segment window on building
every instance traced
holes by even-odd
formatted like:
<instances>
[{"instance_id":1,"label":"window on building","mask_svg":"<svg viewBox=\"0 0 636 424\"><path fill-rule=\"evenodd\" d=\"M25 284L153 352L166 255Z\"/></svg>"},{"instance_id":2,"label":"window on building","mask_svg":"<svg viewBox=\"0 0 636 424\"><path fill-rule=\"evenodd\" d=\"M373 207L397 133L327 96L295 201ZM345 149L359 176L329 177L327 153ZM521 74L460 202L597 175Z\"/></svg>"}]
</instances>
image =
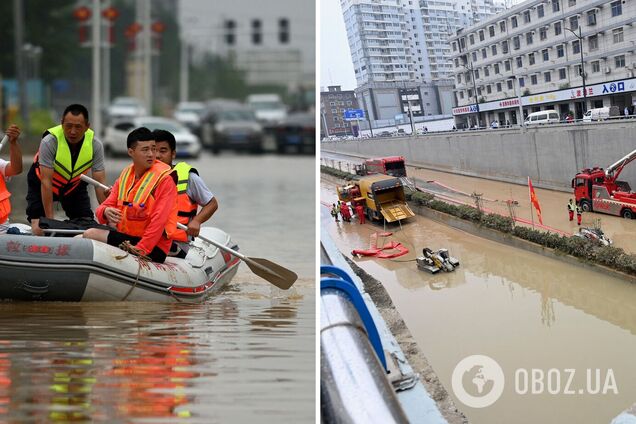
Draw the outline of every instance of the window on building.
<instances>
[{"instance_id":1,"label":"window on building","mask_svg":"<svg viewBox=\"0 0 636 424\"><path fill-rule=\"evenodd\" d=\"M459 91L459 95L460 99L463 99L464 97L464 93L463 91Z\"/></svg>"},{"instance_id":2,"label":"window on building","mask_svg":"<svg viewBox=\"0 0 636 424\"><path fill-rule=\"evenodd\" d=\"M510 71L511 69L511 64L510 60L506 60L504 63L505 69L506 71Z\"/></svg>"},{"instance_id":3,"label":"window on building","mask_svg":"<svg viewBox=\"0 0 636 424\"><path fill-rule=\"evenodd\" d=\"M612 31L613 37L613 42L616 44L624 41L624 38L623 27L615 29Z\"/></svg>"},{"instance_id":4,"label":"window on building","mask_svg":"<svg viewBox=\"0 0 636 424\"><path fill-rule=\"evenodd\" d=\"M330 106L334 106L337 104L334 102L330 102Z\"/></svg>"},{"instance_id":5,"label":"window on building","mask_svg":"<svg viewBox=\"0 0 636 424\"><path fill-rule=\"evenodd\" d=\"M583 75L582 74L582 69L580 63L579 65L575 65L574 70L575 70L575 74L579 76Z\"/></svg>"},{"instance_id":6,"label":"window on building","mask_svg":"<svg viewBox=\"0 0 636 424\"><path fill-rule=\"evenodd\" d=\"M517 36L513 38L513 48L516 50L520 49L520 38Z\"/></svg>"},{"instance_id":7,"label":"window on building","mask_svg":"<svg viewBox=\"0 0 636 424\"><path fill-rule=\"evenodd\" d=\"M494 37L495 35L495 27L493 26L491 26L488 28L490 37Z\"/></svg>"},{"instance_id":8,"label":"window on building","mask_svg":"<svg viewBox=\"0 0 636 424\"><path fill-rule=\"evenodd\" d=\"M562 26L561 22L555 22L554 25L554 33L556 37L562 33Z\"/></svg>"},{"instance_id":9,"label":"window on building","mask_svg":"<svg viewBox=\"0 0 636 424\"><path fill-rule=\"evenodd\" d=\"M482 87L478 87L477 89L477 93L480 97L482 94ZM430 106L430 103L427 103L427 106Z\"/></svg>"},{"instance_id":10,"label":"window on building","mask_svg":"<svg viewBox=\"0 0 636 424\"><path fill-rule=\"evenodd\" d=\"M615 66L616 68L620 68L625 67L625 55L615 56Z\"/></svg>"},{"instance_id":11,"label":"window on building","mask_svg":"<svg viewBox=\"0 0 636 424\"><path fill-rule=\"evenodd\" d=\"M508 89L512 89L513 88L513 84L512 80L508 80L507 83L507 87Z\"/></svg>"},{"instance_id":12,"label":"window on building","mask_svg":"<svg viewBox=\"0 0 636 424\"><path fill-rule=\"evenodd\" d=\"M533 42L533 34L530 32L526 34L526 43L527 45L531 45Z\"/></svg>"},{"instance_id":13,"label":"window on building","mask_svg":"<svg viewBox=\"0 0 636 424\"><path fill-rule=\"evenodd\" d=\"M523 58L521 57L517 57L516 60L516 64L518 68L524 67L523 66Z\"/></svg>"},{"instance_id":14,"label":"window on building","mask_svg":"<svg viewBox=\"0 0 636 424\"><path fill-rule=\"evenodd\" d=\"M478 79L480 77L479 74L479 69L477 69L474 71L475 77L475 79Z\"/></svg>"},{"instance_id":15,"label":"window on building","mask_svg":"<svg viewBox=\"0 0 636 424\"><path fill-rule=\"evenodd\" d=\"M544 16L544 7L542 3L541 5L537 6L537 14L539 18L545 17Z\"/></svg>"},{"instance_id":16,"label":"window on building","mask_svg":"<svg viewBox=\"0 0 636 424\"><path fill-rule=\"evenodd\" d=\"M478 34L479 34L479 39L480 41L484 41L484 31L482 30L480 30Z\"/></svg>"},{"instance_id":17,"label":"window on building","mask_svg":"<svg viewBox=\"0 0 636 424\"><path fill-rule=\"evenodd\" d=\"M494 72L495 74L499 74L500 73L499 70L499 64L494 64Z\"/></svg>"},{"instance_id":18,"label":"window on building","mask_svg":"<svg viewBox=\"0 0 636 424\"><path fill-rule=\"evenodd\" d=\"M482 58L485 59L487 58L487 50L488 49L484 48L482 50Z\"/></svg>"},{"instance_id":19,"label":"window on building","mask_svg":"<svg viewBox=\"0 0 636 424\"><path fill-rule=\"evenodd\" d=\"M503 54L507 54L509 51L508 42L509 41L506 40L502 41L502 52Z\"/></svg>"},{"instance_id":20,"label":"window on building","mask_svg":"<svg viewBox=\"0 0 636 424\"><path fill-rule=\"evenodd\" d=\"M485 77L489 77L489 69L488 67L484 67L484 75Z\"/></svg>"},{"instance_id":21,"label":"window on building","mask_svg":"<svg viewBox=\"0 0 636 424\"><path fill-rule=\"evenodd\" d=\"M566 79L566 69L564 68L562 68L558 70L559 74L559 79L561 80Z\"/></svg>"},{"instance_id":22,"label":"window on building","mask_svg":"<svg viewBox=\"0 0 636 424\"><path fill-rule=\"evenodd\" d=\"M531 11L527 10L523 12L523 15L524 23L526 23L526 24L531 22L530 13L530 12Z\"/></svg>"},{"instance_id":23,"label":"window on building","mask_svg":"<svg viewBox=\"0 0 636 424\"><path fill-rule=\"evenodd\" d=\"M262 40L262 24L261 20L257 19L253 19L251 24L252 28L252 36L251 34L253 44L257 45L261 44Z\"/></svg>"},{"instance_id":24,"label":"window on building","mask_svg":"<svg viewBox=\"0 0 636 424\"><path fill-rule=\"evenodd\" d=\"M579 40L574 40L572 43L572 50L574 54L576 54L580 53L580 44Z\"/></svg>"},{"instance_id":25,"label":"window on building","mask_svg":"<svg viewBox=\"0 0 636 424\"><path fill-rule=\"evenodd\" d=\"M589 26L597 25L596 24L596 11L594 10L587 12L587 22Z\"/></svg>"},{"instance_id":26,"label":"window on building","mask_svg":"<svg viewBox=\"0 0 636 424\"><path fill-rule=\"evenodd\" d=\"M552 0L552 9L555 13L560 11L560 7L559 0Z\"/></svg>"},{"instance_id":27,"label":"window on building","mask_svg":"<svg viewBox=\"0 0 636 424\"><path fill-rule=\"evenodd\" d=\"M336 113L339 111L336 109L331 109L331 112L335 114Z\"/></svg>"},{"instance_id":28,"label":"window on building","mask_svg":"<svg viewBox=\"0 0 636 424\"><path fill-rule=\"evenodd\" d=\"M521 77L517 80L519 81L519 85L520 87L524 87L525 86L525 82L524 78Z\"/></svg>"},{"instance_id":29,"label":"window on building","mask_svg":"<svg viewBox=\"0 0 636 424\"><path fill-rule=\"evenodd\" d=\"M598 61L593 61L592 63L591 61L592 73L596 73L600 72L600 62Z\"/></svg>"},{"instance_id":30,"label":"window on building","mask_svg":"<svg viewBox=\"0 0 636 424\"><path fill-rule=\"evenodd\" d=\"M473 95L473 90L471 89L469 89L467 93L468 97L472 97Z\"/></svg>"},{"instance_id":31,"label":"window on building","mask_svg":"<svg viewBox=\"0 0 636 424\"><path fill-rule=\"evenodd\" d=\"M622 15L622 6L621 1L616 1L611 3L611 7L612 17L614 17Z\"/></svg>"},{"instance_id":32,"label":"window on building","mask_svg":"<svg viewBox=\"0 0 636 424\"><path fill-rule=\"evenodd\" d=\"M462 82L462 74L458 74L457 77L457 81L460 85Z\"/></svg>"},{"instance_id":33,"label":"window on building","mask_svg":"<svg viewBox=\"0 0 636 424\"><path fill-rule=\"evenodd\" d=\"M472 46L474 43L474 38L473 34L470 34L469 37L469 42Z\"/></svg>"},{"instance_id":34,"label":"window on building","mask_svg":"<svg viewBox=\"0 0 636 424\"><path fill-rule=\"evenodd\" d=\"M544 27L543 27L539 29L540 39L542 41L546 39L547 39L547 29Z\"/></svg>"},{"instance_id":35,"label":"window on building","mask_svg":"<svg viewBox=\"0 0 636 424\"><path fill-rule=\"evenodd\" d=\"M496 86L497 92L501 92L502 91L502 87L501 83L497 83Z\"/></svg>"},{"instance_id":36,"label":"window on building","mask_svg":"<svg viewBox=\"0 0 636 424\"><path fill-rule=\"evenodd\" d=\"M456 45L456 44L454 41L452 44L452 50L455 51L457 50Z\"/></svg>"},{"instance_id":37,"label":"window on building","mask_svg":"<svg viewBox=\"0 0 636 424\"><path fill-rule=\"evenodd\" d=\"M598 49L598 35L593 35L588 38L588 47L590 51L594 51Z\"/></svg>"},{"instance_id":38,"label":"window on building","mask_svg":"<svg viewBox=\"0 0 636 424\"><path fill-rule=\"evenodd\" d=\"M543 51L542 49L542 54L543 60L544 62L549 60L549 53L548 49L544 49Z\"/></svg>"},{"instance_id":39,"label":"window on building","mask_svg":"<svg viewBox=\"0 0 636 424\"><path fill-rule=\"evenodd\" d=\"M559 58L564 57L564 52L565 50L563 45L558 45L556 46L557 56Z\"/></svg>"},{"instance_id":40,"label":"window on building","mask_svg":"<svg viewBox=\"0 0 636 424\"><path fill-rule=\"evenodd\" d=\"M569 18L570 25L570 29L574 31L574 30L578 29L578 18L577 16L573 16Z\"/></svg>"},{"instance_id":41,"label":"window on building","mask_svg":"<svg viewBox=\"0 0 636 424\"><path fill-rule=\"evenodd\" d=\"M537 85L537 75L531 75L531 84L533 85Z\"/></svg>"},{"instance_id":42,"label":"window on building","mask_svg":"<svg viewBox=\"0 0 636 424\"><path fill-rule=\"evenodd\" d=\"M500 24L500 30L502 33L506 31L506 23L505 21L501 21Z\"/></svg>"},{"instance_id":43,"label":"window on building","mask_svg":"<svg viewBox=\"0 0 636 424\"><path fill-rule=\"evenodd\" d=\"M576 0L568 0L568 6L571 7L576 6Z\"/></svg>"},{"instance_id":44,"label":"window on building","mask_svg":"<svg viewBox=\"0 0 636 424\"><path fill-rule=\"evenodd\" d=\"M534 53L530 53L528 56L529 60L529 65L534 65L535 63L535 58Z\"/></svg>"},{"instance_id":45,"label":"window on building","mask_svg":"<svg viewBox=\"0 0 636 424\"><path fill-rule=\"evenodd\" d=\"M460 50L464 50L465 48L465 39L463 38L462 37L459 41L460 46Z\"/></svg>"},{"instance_id":46,"label":"window on building","mask_svg":"<svg viewBox=\"0 0 636 424\"><path fill-rule=\"evenodd\" d=\"M491 86L489 84L488 86L487 84L486 89L487 94L491 94L492 90Z\"/></svg>"},{"instance_id":47,"label":"window on building","mask_svg":"<svg viewBox=\"0 0 636 424\"><path fill-rule=\"evenodd\" d=\"M279 26L279 31L278 35L279 41L282 44L288 44L290 40L290 25L289 20L285 18L282 18L278 20Z\"/></svg>"},{"instance_id":48,"label":"window on building","mask_svg":"<svg viewBox=\"0 0 636 424\"><path fill-rule=\"evenodd\" d=\"M517 18L518 17L514 16L512 17L511 18L511 22L512 28L516 28L518 27L518 23Z\"/></svg>"},{"instance_id":49,"label":"window on building","mask_svg":"<svg viewBox=\"0 0 636 424\"><path fill-rule=\"evenodd\" d=\"M495 56L497 53L497 46L493 44L491 47L491 51L493 56Z\"/></svg>"},{"instance_id":50,"label":"window on building","mask_svg":"<svg viewBox=\"0 0 636 424\"><path fill-rule=\"evenodd\" d=\"M473 62L476 62L477 60L477 52L476 51L472 52L472 56L471 54Z\"/></svg>"},{"instance_id":51,"label":"window on building","mask_svg":"<svg viewBox=\"0 0 636 424\"><path fill-rule=\"evenodd\" d=\"M454 59L455 65L455 67L459 67L459 62L458 58L456 58Z\"/></svg>"}]
</instances>

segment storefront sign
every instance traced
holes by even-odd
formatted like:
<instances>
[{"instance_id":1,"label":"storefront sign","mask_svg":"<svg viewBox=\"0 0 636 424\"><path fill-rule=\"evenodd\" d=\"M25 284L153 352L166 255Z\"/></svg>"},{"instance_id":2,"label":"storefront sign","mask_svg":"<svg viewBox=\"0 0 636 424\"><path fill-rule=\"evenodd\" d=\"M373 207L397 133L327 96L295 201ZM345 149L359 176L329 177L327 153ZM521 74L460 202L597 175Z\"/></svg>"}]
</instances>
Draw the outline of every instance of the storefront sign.
<instances>
[{"instance_id":1,"label":"storefront sign","mask_svg":"<svg viewBox=\"0 0 636 424\"><path fill-rule=\"evenodd\" d=\"M470 105L461 107L453 108L452 112L454 116L455 115L459 115L473 113L477 113L481 107L478 108L478 106L473 104L474 105Z\"/></svg>"}]
</instances>

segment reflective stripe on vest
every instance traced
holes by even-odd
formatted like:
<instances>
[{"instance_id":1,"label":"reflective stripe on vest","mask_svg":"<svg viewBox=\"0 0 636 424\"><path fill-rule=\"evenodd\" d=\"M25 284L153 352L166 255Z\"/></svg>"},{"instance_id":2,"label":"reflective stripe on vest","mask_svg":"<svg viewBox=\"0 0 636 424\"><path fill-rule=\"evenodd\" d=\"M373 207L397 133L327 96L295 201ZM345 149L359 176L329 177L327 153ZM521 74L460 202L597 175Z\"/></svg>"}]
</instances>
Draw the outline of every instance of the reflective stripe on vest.
<instances>
[{"instance_id":1,"label":"reflective stripe on vest","mask_svg":"<svg viewBox=\"0 0 636 424\"><path fill-rule=\"evenodd\" d=\"M117 199L117 204L122 213L122 218L117 226L117 230L132 236L142 237L146 228L153 209L155 200L153 194L155 188L166 177L170 178L172 170L169 166L159 161L155 161L152 167L144 173L140 179L136 181L133 166L132 164L124 169L120 175L119 180L119 189ZM177 205L175 204L169 219L164 229L166 237L172 238L176 230L177 216Z\"/></svg>"},{"instance_id":2,"label":"reflective stripe on vest","mask_svg":"<svg viewBox=\"0 0 636 424\"><path fill-rule=\"evenodd\" d=\"M5 223L10 215L11 210L11 206L9 198L10 198L11 194L8 190L6 186L5 179L1 174L0 177L0 224Z\"/></svg>"},{"instance_id":3,"label":"reflective stripe on vest","mask_svg":"<svg viewBox=\"0 0 636 424\"><path fill-rule=\"evenodd\" d=\"M197 214L198 206L187 194L187 190L189 182L189 175L191 171L198 175L198 171L190 165L185 162L180 162L174 166L173 170L177 172L177 194L178 216L178 222L187 226L190 221ZM174 240L186 242L189 239L185 231L181 230L177 230L173 237Z\"/></svg>"},{"instance_id":4,"label":"reflective stripe on vest","mask_svg":"<svg viewBox=\"0 0 636 424\"><path fill-rule=\"evenodd\" d=\"M73 167L70 148L64 134L62 124L46 130L57 139L57 148L53 166L54 170L52 181L52 190L54 194L59 195L62 191L66 194L72 191L79 185L81 175L87 173L92 166L93 162L93 143L94 133L90 128L86 132L78 156ZM33 161L37 163L36 174L41 180L38 158L39 160L39 150Z\"/></svg>"}]
</instances>

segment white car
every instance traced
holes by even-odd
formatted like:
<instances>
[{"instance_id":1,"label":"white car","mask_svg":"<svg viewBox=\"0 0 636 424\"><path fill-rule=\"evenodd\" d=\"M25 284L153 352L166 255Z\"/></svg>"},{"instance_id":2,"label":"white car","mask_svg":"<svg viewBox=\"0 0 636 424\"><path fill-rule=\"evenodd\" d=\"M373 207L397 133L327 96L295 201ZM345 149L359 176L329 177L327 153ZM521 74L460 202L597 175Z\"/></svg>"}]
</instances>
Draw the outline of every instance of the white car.
<instances>
[{"instance_id":1,"label":"white car","mask_svg":"<svg viewBox=\"0 0 636 424\"><path fill-rule=\"evenodd\" d=\"M205 104L200 102L182 102L177 104L173 117L178 121L191 129L195 129L201 127L201 118L205 110Z\"/></svg>"},{"instance_id":2,"label":"white car","mask_svg":"<svg viewBox=\"0 0 636 424\"><path fill-rule=\"evenodd\" d=\"M145 108L138 99L130 97L116 97L107 110L108 120L110 123L124 119L128 119L140 116L144 116L148 114Z\"/></svg>"},{"instance_id":3,"label":"white car","mask_svg":"<svg viewBox=\"0 0 636 424\"><path fill-rule=\"evenodd\" d=\"M175 120L161 117L148 116L150 117L139 117L126 120L121 120L107 127L103 141L104 147L106 151L116 155L123 155L127 154L127 147L126 142L128 134L135 128L146 127L151 130L160 129L166 130L170 132L175 136L176 144L177 156L180 157L186 156L195 158L199 156L202 148L199 138L193 134L184 126Z\"/></svg>"}]
</instances>

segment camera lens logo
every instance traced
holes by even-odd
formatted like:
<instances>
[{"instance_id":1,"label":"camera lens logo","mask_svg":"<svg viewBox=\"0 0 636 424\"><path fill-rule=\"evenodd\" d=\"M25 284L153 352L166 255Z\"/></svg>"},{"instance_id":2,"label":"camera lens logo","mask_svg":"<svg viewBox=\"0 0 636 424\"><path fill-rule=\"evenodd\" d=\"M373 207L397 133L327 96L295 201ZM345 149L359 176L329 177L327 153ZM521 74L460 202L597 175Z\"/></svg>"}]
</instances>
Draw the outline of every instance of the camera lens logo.
<instances>
[{"instance_id":1,"label":"camera lens logo","mask_svg":"<svg viewBox=\"0 0 636 424\"><path fill-rule=\"evenodd\" d=\"M505 380L503 370L496 361L489 357L484 355L472 355L465 358L458 363L455 368L452 375L452 387L456 396L461 402L470 407L477 408L482 408L490 406L499 399L503 392Z\"/></svg>"}]
</instances>

